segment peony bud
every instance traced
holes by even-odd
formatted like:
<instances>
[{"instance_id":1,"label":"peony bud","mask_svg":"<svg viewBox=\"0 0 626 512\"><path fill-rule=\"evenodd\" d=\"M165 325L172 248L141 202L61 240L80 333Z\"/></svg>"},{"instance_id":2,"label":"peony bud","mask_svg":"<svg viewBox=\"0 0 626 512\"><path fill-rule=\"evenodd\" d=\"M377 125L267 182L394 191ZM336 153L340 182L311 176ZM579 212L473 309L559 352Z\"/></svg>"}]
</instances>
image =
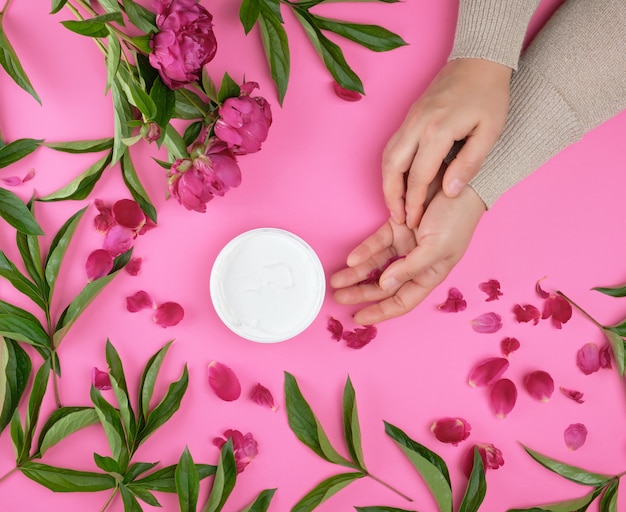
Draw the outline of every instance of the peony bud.
<instances>
[{"instance_id":1,"label":"peony bud","mask_svg":"<svg viewBox=\"0 0 626 512\"><path fill-rule=\"evenodd\" d=\"M530 396L535 399L542 402L547 402L551 397L554 390L554 382L551 376L547 372L538 370L530 373L525 377L524 382L525 387Z\"/></svg>"},{"instance_id":2,"label":"peony bud","mask_svg":"<svg viewBox=\"0 0 626 512\"><path fill-rule=\"evenodd\" d=\"M468 438L470 434L471 426L467 421L461 418L455 418L447 417L436 420L431 426L431 431L439 441L446 443L450 443L456 446L460 442Z\"/></svg>"}]
</instances>

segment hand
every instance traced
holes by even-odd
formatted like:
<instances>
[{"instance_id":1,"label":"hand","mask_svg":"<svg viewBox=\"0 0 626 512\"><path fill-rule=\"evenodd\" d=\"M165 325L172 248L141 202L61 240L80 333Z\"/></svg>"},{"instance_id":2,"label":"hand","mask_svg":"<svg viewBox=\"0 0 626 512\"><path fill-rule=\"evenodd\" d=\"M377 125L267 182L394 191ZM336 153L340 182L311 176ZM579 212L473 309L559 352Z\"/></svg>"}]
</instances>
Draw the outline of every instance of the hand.
<instances>
[{"instance_id":1,"label":"hand","mask_svg":"<svg viewBox=\"0 0 626 512\"><path fill-rule=\"evenodd\" d=\"M463 255L469 244L474 231L485 209L484 203L472 188L466 186L456 198L449 198L440 190L429 204L417 229L410 229L404 224L398 224L392 218L350 253L347 259L347 267L331 276L330 283L336 290L334 297L339 303L352 304L374 303L358 311L354 318L356 322L365 325L377 323L406 313L418 305L436 286L442 282ZM378 284L360 284L373 270L382 268L389 259L396 256L407 256L392 263L383 273Z\"/></svg>"},{"instance_id":2,"label":"hand","mask_svg":"<svg viewBox=\"0 0 626 512\"><path fill-rule=\"evenodd\" d=\"M401 224L406 222L409 228L416 228L424 211L428 186L436 174L455 141L467 140L446 171L443 182L443 190L448 197L455 197L477 173L485 158L501 134L507 117L509 104L509 84L512 71L509 67L483 59L454 59L447 63L422 96L411 108L399 130L392 136L384 150L382 159L383 189L386 203L395 222Z\"/></svg>"}]
</instances>

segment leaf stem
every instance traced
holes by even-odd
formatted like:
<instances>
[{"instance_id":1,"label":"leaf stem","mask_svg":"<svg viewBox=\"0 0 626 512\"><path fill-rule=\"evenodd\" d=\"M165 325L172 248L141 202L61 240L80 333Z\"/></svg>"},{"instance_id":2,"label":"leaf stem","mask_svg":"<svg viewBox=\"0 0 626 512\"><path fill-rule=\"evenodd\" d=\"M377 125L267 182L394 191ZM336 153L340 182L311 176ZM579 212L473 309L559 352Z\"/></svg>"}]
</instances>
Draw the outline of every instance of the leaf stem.
<instances>
[{"instance_id":1,"label":"leaf stem","mask_svg":"<svg viewBox=\"0 0 626 512\"><path fill-rule=\"evenodd\" d=\"M593 323L601 329L607 328L601 324L576 303L562 292L557 290L556 293L564 298L573 306Z\"/></svg>"},{"instance_id":2,"label":"leaf stem","mask_svg":"<svg viewBox=\"0 0 626 512\"><path fill-rule=\"evenodd\" d=\"M389 484L370 473L366 471L364 471L364 475L371 478L372 479L383 486L395 493L406 500L413 503L413 499L409 497Z\"/></svg>"},{"instance_id":3,"label":"leaf stem","mask_svg":"<svg viewBox=\"0 0 626 512\"><path fill-rule=\"evenodd\" d=\"M1 12L0 10L0 19L5 15L10 5L11 1L12 0L6 0L5 4L2 10Z\"/></svg>"},{"instance_id":4,"label":"leaf stem","mask_svg":"<svg viewBox=\"0 0 626 512\"><path fill-rule=\"evenodd\" d=\"M116 495L118 491L118 487L116 486L104 505L100 511L101 512L105 512L108 507L109 507Z\"/></svg>"},{"instance_id":5,"label":"leaf stem","mask_svg":"<svg viewBox=\"0 0 626 512\"><path fill-rule=\"evenodd\" d=\"M7 473L4 475L0 477L0 483L1 483L10 476L14 473L20 469L18 468L20 467L16 466Z\"/></svg>"}]
</instances>

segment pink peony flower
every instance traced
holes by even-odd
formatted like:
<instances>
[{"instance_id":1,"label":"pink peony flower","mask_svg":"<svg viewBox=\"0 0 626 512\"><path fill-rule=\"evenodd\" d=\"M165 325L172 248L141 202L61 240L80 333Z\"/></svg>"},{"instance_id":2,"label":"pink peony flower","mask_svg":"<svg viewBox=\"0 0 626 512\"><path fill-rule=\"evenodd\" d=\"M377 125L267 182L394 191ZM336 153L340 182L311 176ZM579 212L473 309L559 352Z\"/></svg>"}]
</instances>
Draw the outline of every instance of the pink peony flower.
<instances>
[{"instance_id":1,"label":"pink peony flower","mask_svg":"<svg viewBox=\"0 0 626 512\"><path fill-rule=\"evenodd\" d=\"M179 88L186 84L199 79L202 67L214 58L218 46L213 32L212 15L196 0L155 0L155 6L157 13L156 21L159 31L152 38L150 44L152 50L149 56L150 63L159 73L165 84L172 89Z\"/></svg>"},{"instance_id":2,"label":"pink peony flower","mask_svg":"<svg viewBox=\"0 0 626 512\"><path fill-rule=\"evenodd\" d=\"M240 431L228 429L223 434L224 438L217 437L213 439L213 444L221 449L228 439L232 440L234 456L236 464L237 473L242 473L249 463L255 458L258 453L258 444L254 439L251 433L243 435Z\"/></svg>"},{"instance_id":3,"label":"pink peony flower","mask_svg":"<svg viewBox=\"0 0 626 512\"><path fill-rule=\"evenodd\" d=\"M514 383L508 379L499 379L492 387L490 393L490 404L493 411L497 418L504 419L511 412L515 405L517 398L517 389Z\"/></svg>"},{"instance_id":4,"label":"pink peony flower","mask_svg":"<svg viewBox=\"0 0 626 512\"><path fill-rule=\"evenodd\" d=\"M528 304L523 306L518 304L514 306L513 311L515 315L517 323L522 323L533 322L533 325L537 325L541 317L541 313L538 308L532 305Z\"/></svg>"},{"instance_id":5,"label":"pink peony flower","mask_svg":"<svg viewBox=\"0 0 626 512\"><path fill-rule=\"evenodd\" d=\"M233 401L238 399L241 394L241 386L238 378L231 368L217 361L212 361L209 365L209 384L217 396L224 401Z\"/></svg>"},{"instance_id":6,"label":"pink peony flower","mask_svg":"<svg viewBox=\"0 0 626 512\"><path fill-rule=\"evenodd\" d=\"M438 309L445 312L460 312L465 310L467 306L467 302L463 298L462 293L456 288L451 288L448 293L448 296L445 302L439 305Z\"/></svg>"},{"instance_id":7,"label":"pink peony flower","mask_svg":"<svg viewBox=\"0 0 626 512\"><path fill-rule=\"evenodd\" d=\"M531 397L542 402L547 402L551 397L554 390L554 382L551 376L545 371L538 370L530 373L524 378L524 386Z\"/></svg>"},{"instance_id":8,"label":"pink peony flower","mask_svg":"<svg viewBox=\"0 0 626 512\"><path fill-rule=\"evenodd\" d=\"M489 386L499 380L503 374L509 367L509 363L508 359L500 357L496 357L492 358L489 358L478 363L471 371L468 378L468 383L473 387Z\"/></svg>"},{"instance_id":9,"label":"pink peony flower","mask_svg":"<svg viewBox=\"0 0 626 512\"><path fill-rule=\"evenodd\" d=\"M507 357L513 352L517 351L520 347L520 341L515 338L511 337L507 337L502 340L500 345L502 354Z\"/></svg>"},{"instance_id":10,"label":"pink peony flower","mask_svg":"<svg viewBox=\"0 0 626 512\"><path fill-rule=\"evenodd\" d=\"M342 338L346 341L349 348L358 349L362 348L371 342L377 336L377 328L373 325L369 325L362 328L357 328L352 331L343 331Z\"/></svg>"},{"instance_id":11,"label":"pink peony flower","mask_svg":"<svg viewBox=\"0 0 626 512\"><path fill-rule=\"evenodd\" d=\"M497 448L492 444L476 444L469 447L462 460L462 467L465 475L469 480L473 466L473 458L474 448L477 447L483 463L484 470L490 469L495 470L504 465L504 460L501 450Z\"/></svg>"},{"instance_id":12,"label":"pink peony flower","mask_svg":"<svg viewBox=\"0 0 626 512\"><path fill-rule=\"evenodd\" d=\"M266 140L272 120L271 108L263 97L250 97L251 92L259 85L254 82L246 82L241 87L240 96L226 99L218 110L219 116L214 128L215 135L230 147L234 153L242 155L259 151L262 143Z\"/></svg>"},{"instance_id":13,"label":"pink peony flower","mask_svg":"<svg viewBox=\"0 0 626 512\"><path fill-rule=\"evenodd\" d=\"M342 338L343 330L343 326L341 322L333 317L329 317L327 325L327 329L331 334L331 338L336 341L340 341Z\"/></svg>"},{"instance_id":14,"label":"pink peony flower","mask_svg":"<svg viewBox=\"0 0 626 512\"><path fill-rule=\"evenodd\" d=\"M500 281L493 279L490 280L479 284L479 289L487 294L488 296L486 300L487 302L500 299L498 298L504 294L500 290Z\"/></svg>"},{"instance_id":15,"label":"pink peony flower","mask_svg":"<svg viewBox=\"0 0 626 512\"><path fill-rule=\"evenodd\" d=\"M454 446L468 438L470 434L471 426L467 421L461 418L455 418L447 417L436 420L431 426L431 431L439 441L453 444Z\"/></svg>"},{"instance_id":16,"label":"pink peony flower","mask_svg":"<svg viewBox=\"0 0 626 512\"><path fill-rule=\"evenodd\" d=\"M564 439L567 446L569 450L576 450L584 445L588 433L585 425L580 423L576 423L568 426L564 432Z\"/></svg>"},{"instance_id":17,"label":"pink peony flower","mask_svg":"<svg viewBox=\"0 0 626 512\"><path fill-rule=\"evenodd\" d=\"M470 324L475 331L481 333L494 333L502 328L502 321L501 316L494 312L490 312L479 316L471 321Z\"/></svg>"},{"instance_id":18,"label":"pink peony flower","mask_svg":"<svg viewBox=\"0 0 626 512\"><path fill-rule=\"evenodd\" d=\"M275 405L273 396L269 389L258 382L251 390L249 395L252 401L260 405L268 408L275 412L279 408Z\"/></svg>"},{"instance_id":19,"label":"pink peony flower","mask_svg":"<svg viewBox=\"0 0 626 512\"><path fill-rule=\"evenodd\" d=\"M102 391L112 389L109 373L102 371L95 367L93 367L91 377L92 385L97 389Z\"/></svg>"}]
</instances>

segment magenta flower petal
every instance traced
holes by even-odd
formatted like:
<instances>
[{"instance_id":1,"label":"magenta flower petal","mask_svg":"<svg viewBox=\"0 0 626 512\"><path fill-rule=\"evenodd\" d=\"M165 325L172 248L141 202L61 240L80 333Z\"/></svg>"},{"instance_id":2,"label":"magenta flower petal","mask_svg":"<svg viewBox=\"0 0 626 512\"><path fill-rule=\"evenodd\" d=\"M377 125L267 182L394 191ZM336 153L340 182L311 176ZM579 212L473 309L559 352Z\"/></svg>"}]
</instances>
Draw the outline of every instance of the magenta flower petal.
<instances>
[{"instance_id":1,"label":"magenta flower petal","mask_svg":"<svg viewBox=\"0 0 626 512\"><path fill-rule=\"evenodd\" d=\"M102 391L112 389L109 373L102 371L95 367L93 367L91 377L92 385L97 389Z\"/></svg>"},{"instance_id":2,"label":"magenta flower petal","mask_svg":"<svg viewBox=\"0 0 626 512\"><path fill-rule=\"evenodd\" d=\"M479 284L479 289L487 294L488 296L486 300L487 302L500 299L498 298L504 294L500 290L500 281L493 279L490 280Z\"/></svg>"},{"instance_id":3,"label":"magenta flower petal","mask_svg":"<svg viewBox=\"0 0 626 512\"><path fill-rule=\"evenodd\" d=\"M129 228L117 225L113 225L107 233L103 244L103 248L109 251L115 257L127 251L131 248L134 235L133 231Z\"/></svg>"},{"instance_id":4,"label":"magenta flower petal","mask_svg":"<svg viewBox=\"0 0 626 512\"><path fill-rule=\"evenodd\" d=\"M584 403L583 397L583 393L582 392L566 388L565 388L561 386L560 389L563 395L580 404Z\"/></svg>"},{"instance_id":5,"label":"magenta flower petal","mask_svg":"<svg viewBox=\"0 0 626 512\"><path fill-rule=\"evenodd\" d=\"M347 331L343 332L342 337L347 343L348 348L358 349L362 348L371 342L377 336L377 329L373 324L362 328L357 328L352 331Z\"/></svg>"},{"instance_id":6,"label":"magenta flower petal","mask_svg":"<svg viewBox=\"0 0 626 512\"><path fill-rule=\"evenodd\" d=\"M110 252L104 249L100 249L92 252L88 257L85 266L87 275L89 282L94 281L107 275L111 270L113 266L113 258Z\"/></svg>"},{"instance_id":7,"label":"magenta flower petal","mask_svg":"<svg viewBox=\"0 0 626 512\"><path fill-rule=\"evenodd\" d=\"M336 82L332 83L334 91L337 96L345 101L352 102L360 101L362 98L362 94L358 93L360 92L350 90L343 87Z\"/></svg>"},{"instance_id":8,"label":"magenta flower petal","mask_svg":"<svg viewBox=\"0 0 626 512\"><path fill-rule=\"evenodd\" d=\"M536 292L540 298L547 299L550 295L549 293L542 289L541 285L540 284L547 276L542 277L544 278L539 279L536 283L535 288Z\"/></svg>"},{"instance_id":9,"label":"magenta flower petal","mask_svg":"<svg viewBox=\"0 0 626 512\"><path fill-rule=\"evenodd\" d=\"M462 293L456 288L451 288L448 293L448 296L445 302L439 305L438 309L445 312L460 312L465 310L467 306L467 302L463 298Z\"/></svg>"},{"instance_id":10,"label":"magenta flower petal","mask_svg":"<svg viewBox=\"0 0 626 512\"><path fill-rule=\"evenodd\" d=\"M149 294L145 291L141 290L130 296L126 297L126 306L128 311L132 313L140 311L144 309L153 308L154 304Z\"/></svg>"},{"instance_id":11,"label":"magenta flower petal","mask_svg":"<svg viewBox=\"0 0 626 512\"><path fill-rule=\"evenodd\" d=\"M359 285L366 284L377 284L383 272L394 262L400 259L404 259L404 256L394 256L389 258L382 268L375 268L368 274L366 278L358 283Z\"/></svg>"},{"instance_id":12,"label":"magenta flower petal","mask_svg":"<svg viewBox=\"0 0 626 512\"><path fill-rule=\"evenodd\" d=\"M146 218L144 213L138 203L130 199L122 199L115 202L112 207L112 212L116 222L120 225L131 229L135 231L141 228L144 223Z\"/></svg>"},{"instance_id":13,"label":"magenta flower petal","mask_svg":"<svg viewBox=\"0 0 626 512\"><path fill-rule=\"evenodd\" d=\"M568 426L564 432L564 436L565 442L569 450L576 450L584 445L588 433L586 428L584 424L579 423L575 423Z\"/></svg>"},{"instance_id":14,"label":"magenta flower petal","mask_svg":"<svg viewBox=\"0 0 626 512\"><path fill-rule=\"evenodd\" d=\"M478 363L471 371L468 377L469 384L473 387L489 386L499 380L504 372L509 368L509 363L508 359L500 357L496 357L492 358L489 358Z\"/></svg>"},{"instance_id":15,"label":"magenta flower petal","mask_svg":"<svg viewBox=\"0 0 626 512\"><path fill-rule=\"evenodd\" d=\"M217 361L212 361L209 365L209 384L217 396L224 401L233 401L238 399L241 394L241 386L239 380L231 368Z\"/></svg>"},{"instance_id":16,"label":"magenta flower petal","mask_svg":"<svg viewBox=\"0 0 626 512\"><path fill-rule=\"evenodd\" d=\"M275 411L279 408L275 405L273 396L269 389L259 383L258 383L250 390L250 399L259 405L269 408L273 411Z\"/></svg>"},{"instance_id":17,"label":"magenta flower petal","mask_svg":"<svg viewBox=\"0 0 626 512\"><path fill-rule=\"evenodd\" d=\"M155 309L153 319L156 324L164 328L177 325L184 317L184 309L178 303L169 301L161 304Z\"/></svg>"},{"instance_id":18,"label":"magenta flower petal","mask_svg":"<svg viewBox=\"0 0 626 512\"><path fill-rule=\"evenodd\" d=\"M453 444L454 446L468 438L470 434L471 426L467 421L461 418L455 418L447 417L436 420L431 426L431 431L439 441Z\"/></svg>"},{"instance_id":19,"label":"magenta flower petal","mask_svg":"<svg viewBox=\"0 0 626 512\"><path fill-rule=\"evenodd\" d=\"M548 402L552 395L554 390L554 382L551 376L545 371L538 370L530 373L524 378L524 386L531 397L542 402Z\"/></svg>"},{"instance_id":20,"label":"magenta flower petal","mask_svg":"<svg viewBox=\"0 0 626 512\"><path fill-rule=\"evenodd\" d=\"M568 301L563 297L559 295L552 294L545 300L542 315L542 319L551 318L552 323L555 328L560 329L562 328L562 324L566 323L572 316L572 307Z\"/></svg>"},{"instance_id":21,"label":"magenta flower petal","mask_svg":"<svg viewBox=\"0 0 626 512\"><path fill-rule=\"evenodd\" d=\"M517 351L520 347L520 341L515 338L511 337L507 337L502 340L500 345L502 354L507 357L513 352Z\"/></svg>"},{"instance_id":22,"label":"magenta flower petal","mask_svg":"<svg viewBox=\"0 0 626 512\"><path fill-rule=\"evenodd\" d=\"M235 458L237 474L243 472L247 466L258 455L258 444L254 439L252 434L248 433L244 435L239 430L229 429L224 432L224 438L217 437L213 439L213 444L221 449L228 439L232 439L234 458Z\"/></svg>"},{"instance_id":23,"label":"magenta flower petal","mask_svg":"<svg viewBox=\"0 0 626 512\"><path fill-rule=\"evenodd\" d=\"M481 333L494 333L502 328L502 320L500 315L494 312L490 312L479 316L471 321L470 323L474 331Z\"/></svg>"},{"instance_id":24,"label":"magenta flower petal","mask_svg":"<svg viewBox=\"0 0 626 512\"><path fill-rule=\"evenodd\" d=\"M340 341L342 338L343 330L343 326L340 321L333 317L329 317L327 325L327 330L331 333L331 337L333 340Z\"/></svg>"},{"instance_id":25,"label":"magenta flower petal","mask_svg":"<svg viewBox=\"0 0 626 512\"><path fill-rule=\"evenodd\" d=\"M577 353L576 363L579 369L586 375L596 372L600 369L600 351L598 347L595 343L586 343Z\"/></svg>"},{"instance_id":26,"label":"magenta flower petal","mask_svg":"<svg viewBox=\"0 0 626 512\"><path fill-rule=\"evenodd\" d=\"M473 458L474 448L477 447L483 463L484 470L490 469L495 470L505 464L501 450L497 448L492 444L476 444L469 447L462 460L462 467L465 475L469 480L473 466Z\"/></svg>"},{"instance_id":27,"label":"magenta flower petal","mask_svg":"<svg viewBox=\"0 0 626 512\"><path fill-rule=\"evenodd\" d=\"M522 323L533 322L533 325L537 325L541 317L541 313L538 308L530 304L522 305L516 304L513 309L517 323Z\"/></svg>"},{"instance_id":28,"label":"magenta flower petal","mask_svg":"<svg viewBox=\"0 0 626 512\"><path fill-rule=\"evenodd\" d=\"M492 386L490 393L490 403L492 410L497 417L503 420L513 409L517 399L517 389L514 383L508 379L500 379Z\"/></svg>"},{"instance_id":29,"label":"magenta flower petal","mask_svg":"<svg viewBox=\"0 0 626 512\"><path fill-rule=\"evenodd\" d=\"M137 276L139 273L141 269L142 265L142 258L140 257L133 257L124 268L127 273L132 276Z\"/></svg>"},{"instance_id":30,"label":"magenta flower petal","mask_svg":"<svg viewBox=\"0 0 626 512\"><path fill-rule=\"evenodd\" d=\"M97 231L101 233L106 235L111 227L115 224L115 220L111 208L107 205L100 199L95 199L94 203L99 213L95 216L94 221L94 226Z\"/></svg>"},{"instance_id":31,"label":"magenta flower petal","mask_svg":"<svg viewBox=\"0 0 626 512\"><path fill-rule=\"evenodd\" d=\"M600 349L599 356L600 368L607 369L612 369L611 358L612 350L611 345L607 343Z\"/></svg>"},{"instance_id":32,"label":"magenta flower petal","mask_svg":"<svg viewBox=\"0 0 626 512\"><path fill-rule=\"evenodd\" d=\"M27 174L22 178L16 176L12 176L4 178L0 178L2 182L6 185L11 187L18 186L29 181L34 178L35 174L35 168L30 168Z\"/></svg>"}]
</instances>

